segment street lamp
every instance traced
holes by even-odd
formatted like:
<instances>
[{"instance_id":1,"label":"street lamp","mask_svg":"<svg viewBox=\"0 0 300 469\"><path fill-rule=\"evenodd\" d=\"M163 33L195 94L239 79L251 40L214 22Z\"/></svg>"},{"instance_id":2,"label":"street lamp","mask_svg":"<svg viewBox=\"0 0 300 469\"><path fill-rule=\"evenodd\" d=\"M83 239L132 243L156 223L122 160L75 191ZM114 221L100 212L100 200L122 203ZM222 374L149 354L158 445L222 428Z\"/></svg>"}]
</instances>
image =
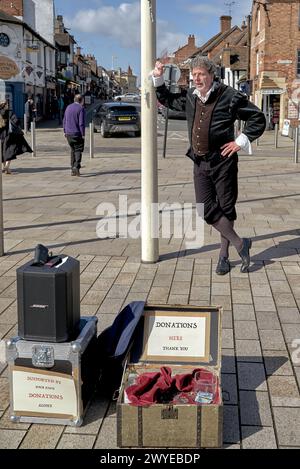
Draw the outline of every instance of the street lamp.
<instances>
[{"instance_id":1,"label":"street lamp","mask_svg":"<svg viewBox=\"0 0 300 469\"><path fill-rule=\"evenodd\" d=\"M141 142L141 161L142 179L141 183L142 189L141 194L142 198L141 203L141 228L142 238L141 253L142 251L141 261L145 263L156 263L159 257L158 238L158 202L157 135L157 120L156 97L151 77L149 78L149 74L154 67L156 52L156 0L141 0L141 83L142 87L141 92L141 111L142 115Z\"/></svg>"}]
</instances>

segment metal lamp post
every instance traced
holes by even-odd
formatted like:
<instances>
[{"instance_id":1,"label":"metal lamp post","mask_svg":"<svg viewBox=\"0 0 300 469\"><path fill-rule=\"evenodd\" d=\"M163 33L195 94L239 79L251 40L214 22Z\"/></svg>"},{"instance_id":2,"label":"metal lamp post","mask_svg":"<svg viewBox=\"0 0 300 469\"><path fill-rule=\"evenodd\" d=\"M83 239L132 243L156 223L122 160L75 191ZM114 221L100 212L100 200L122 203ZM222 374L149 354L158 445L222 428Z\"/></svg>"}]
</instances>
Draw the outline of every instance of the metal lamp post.
<instances>
[{"instance_id":1,"label":"metal lamp post","mask_svg":"<svg viewBox=\"0 0 300 469\"><path fill-rule=\"evenodd\" d=\"M157 142L157 121L156 96L151 77L148 76L154 67L156 55L156 0L141 0L141 82L142 86L141 109L142 116L141 135L141 159L142 177L141 230L142 234L141 247L142 254L141 261L145 263L156 263L159 257L158 222L158 197Z\"/></svg>"}]
</instances>

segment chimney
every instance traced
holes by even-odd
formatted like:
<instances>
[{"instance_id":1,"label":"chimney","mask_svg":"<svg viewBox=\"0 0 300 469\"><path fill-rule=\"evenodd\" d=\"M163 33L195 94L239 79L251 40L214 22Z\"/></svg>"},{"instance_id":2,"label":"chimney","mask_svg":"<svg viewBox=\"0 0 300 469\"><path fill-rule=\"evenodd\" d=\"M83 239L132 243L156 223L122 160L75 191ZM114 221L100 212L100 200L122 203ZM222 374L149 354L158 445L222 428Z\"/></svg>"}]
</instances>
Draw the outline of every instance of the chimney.
<instances>
[{"instance_id":1,"label":"chimney","mask_svg":"<svg viewBox=\"0 0 300 469\"><path fill-rule=\"evenodd\" d=\"M76 49L76 53L77 55L81 55L81 47L77 47Z\"/></svg>"},{"instance_id":2,"label":"chimney","mask_svg":"<svg viewBox=\"0 0 300 469\"><path fill-rule=\"evenodd\" d=\"M228 43L226 46L223 50L222 57L222 65L226 68L230 68L230 54L231 50Z\"/></svg>"},{"instance_id":3,"label":"chimney","mask_svg":"<svg viewBox=\"0 0 300 469\"><path fill-rule=\"evenodd\" d=\"M1 10L3 12L16 17L23 17L24 13L23 8L23 0L16 0L10 1L6 0L0 2Z\"/></svg>"},{"instance_id":4,"label":"chimney","mask_svg":"<svg viewBox=\"0 0 300 469\"><path fill-rule=\"evenodd\" d=\"M189 35L188 40L188 46L195 47L195 36L193 35Z\"/></svg>"},{"instance_id":5,"label":"chimney","mask_svg":"<svg viewBox=\"0 0 300 469\"><path fill-rule=\"evenodd\" d=\"M247 26L245 21L244 20L241 26L241 30L243 31L248 28L247 27Z\"/></svg>"},{"instance_id":6,"label":"chimney","mask_svg":"<svg viewBox=\"0 0 300 469\"><path fill-rule=\"evenodd\" d=\"M222 16L220 17L221 33L223 33L231 29L231 23L232 17L230 16Z\"/></svg>"}]
</instances>

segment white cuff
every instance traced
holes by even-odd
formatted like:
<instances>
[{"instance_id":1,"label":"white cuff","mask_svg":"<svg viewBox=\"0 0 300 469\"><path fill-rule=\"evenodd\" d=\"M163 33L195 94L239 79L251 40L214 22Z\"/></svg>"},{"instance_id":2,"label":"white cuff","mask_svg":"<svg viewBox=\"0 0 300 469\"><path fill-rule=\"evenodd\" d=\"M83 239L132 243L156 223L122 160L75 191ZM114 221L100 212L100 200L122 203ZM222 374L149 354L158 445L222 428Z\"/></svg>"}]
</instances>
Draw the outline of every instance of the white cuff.
<instances>
[{"instance_id":1,"label":"white cuff","mask_svg":"<svg viewBox=\"0 0 300 469\"><path fill-rule=\"evenodd\" d=\"M248 138L245 134L242 133L236 138L235 143L239 146L240 146L242 150L246 152L250 155L252 155L252 147L250 142Z\"/></svg>"},{"instance_id":2,"label":"white cuff","mask_svg":"<svg viewBox=\"0 0 300 469\"><path fill-rule=\"evenodd\" d=\"M165 82L164 76L163 75L158 77L156 77L152 75L152 78L154 87L158 87L163 85Z\"/></svg>"}]
</instances>

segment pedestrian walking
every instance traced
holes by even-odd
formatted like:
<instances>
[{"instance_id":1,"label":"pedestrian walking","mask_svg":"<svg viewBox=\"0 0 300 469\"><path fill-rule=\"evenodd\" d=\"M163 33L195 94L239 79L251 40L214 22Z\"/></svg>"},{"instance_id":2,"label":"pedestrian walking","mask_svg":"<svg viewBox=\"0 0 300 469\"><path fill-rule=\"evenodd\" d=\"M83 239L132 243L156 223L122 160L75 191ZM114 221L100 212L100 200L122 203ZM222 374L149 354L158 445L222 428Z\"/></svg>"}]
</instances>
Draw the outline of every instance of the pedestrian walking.
<instances>
[{"instance_id":1,"label":"pedestrian walking","mask_svg":"<svg viewBox=\"0 0 300 469\"><path fill-rule=\"evenodd\" d=\"M27 132L30 131L31 127L31 123L34 119L36 115L36 109L34 103L34 102L31 96L28 96L28 98L25 104L26 125L26 130Z\"/></svg>"},{"instance_id":2,"label":"pedestrian walking","mask_svg":"<svg viewBox=\"0 0 300 469\"><path fill-rule=\"evenodd\" d=\"M70 104L66 109L64 116L63 123L64 134L68 142L71 149L71 176L80 176L80 172L82 156L82 153L84 149L85 127L85 119L84 98L80 94L76 94L74 98L74 103Z\"/></svg>"},{"instance_id":3,"label":"pedestrian walking","mask_svg":"<svg viewBox=\"0 0 300 469\"><path fill-rule=\"evenodd\" d=\"M216 272L219 276L230 272L229 251L230 242L235 248L242 260L241 272L247 272L250 264L250 251L252 244L251 238L241 238L234 229L234 222L237 217L235 206L238 194L238 151L242 149L251 154L251 142L260 137L265 130L266 124L264 113L248 100L246 95L220 82L216 77L216 65L207 58L199 56L192 60L191 67L194 87L176 94L171 94L164 83L164 65L158 61L152 74L158 100L161 104L175 110L186 112L190 145L187 155L194 163L194 182L196 202L204 205L204 220L221 234L221 247ZM238 118L246 122L243 131L235 140L234 135L234 124Z\"/></svg>"},{"instance_id":4,"label":"pedestrian walking","mask_svg":"<svg viewBox=\"0 0 300 469\"><path fill-rule=\"evenodd\" d=\"M12 160L16 159L17 156L22 154L26 152L32 153L32 149L26 141L17 116L9 111L8 101L2 101L0 104L0 138L2 150L2 172L6 174L12 174L10 169L10 165Z\"/></svg>"}]
</instances>

